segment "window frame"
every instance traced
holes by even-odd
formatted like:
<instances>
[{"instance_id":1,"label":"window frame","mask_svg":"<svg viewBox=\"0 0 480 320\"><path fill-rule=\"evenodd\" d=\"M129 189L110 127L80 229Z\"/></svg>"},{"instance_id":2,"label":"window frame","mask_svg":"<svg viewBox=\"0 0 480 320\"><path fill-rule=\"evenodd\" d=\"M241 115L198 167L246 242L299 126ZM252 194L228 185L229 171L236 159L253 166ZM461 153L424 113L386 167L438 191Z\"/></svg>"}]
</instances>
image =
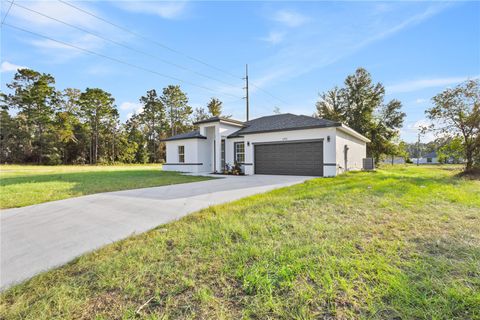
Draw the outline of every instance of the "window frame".
<instances>
[{"instance_id":1,"label":"window frame","mask_svg":"<svg viewBox=\"0 0 480 320\"><path fill-rule=\"evenodd\" d=\"M221 142L221 162L222 170L224 170L226 165L226 143L225 139L222 139Z\"/></svg>"},{"instance_id":2,"label":"window frame","mask_svg":"<svg viewBox=\"0 0 480 320\"><path fill-rule=\"evenodd\" d=\"M234 142L234 161L240 164L243 164L245 161L245 142L241 141L237 142ZM241 152L240 153L237 149L237 147L241 145L243 146L243 151ZM241 155L243 158L243 160L241 161L238 160L238 156Z\"/></svg>"},{"instance_id":3,"label":"window frame","mask_svg":"<svg viewBox=\"0 0 480 320\"><path fill-rule=\"evenodd\" d=\"M177 152L178 150L178 162L181 163L185 163L185 146L183 145L178 145ZM181 152L181 148L182 150L184 152Z\"/></svg>"}]
</instances>

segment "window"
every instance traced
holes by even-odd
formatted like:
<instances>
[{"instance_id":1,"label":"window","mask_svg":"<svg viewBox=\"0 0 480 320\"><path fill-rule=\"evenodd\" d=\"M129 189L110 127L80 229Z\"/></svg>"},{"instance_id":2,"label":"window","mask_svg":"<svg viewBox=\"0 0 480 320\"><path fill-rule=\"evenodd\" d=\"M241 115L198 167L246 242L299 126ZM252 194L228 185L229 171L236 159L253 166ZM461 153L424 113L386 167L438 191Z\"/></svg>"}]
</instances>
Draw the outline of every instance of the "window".
<instances>
[{"instance_id":1,"label":"window","mask_svg":"<svg viewBox=\"0 0 480 320\"><path fill-rule=\"evenodd\" d=\"M244 142L238 142L234 143L234 158L237 163L244 163L245 161L245 149Z\"/></svg>"},{"instance_id":2,"label":"window","mask_svg":"<svg viewBox=\"0 0 480 320\"><path fill-rule=\"evenodd\" d=\"M432 163L432 158L427 158L427 163Z\"/></svg>"},{"instance_id":3,"label":"window","mask_svg":"<svg viewBox=\"0 0 480 320\"><path fill-rule=\"evenodd\" d=\"M185 161L185 147L183 146L178 146L178 162L180 163L184 163Z\"/></svg>"}]
</instances>

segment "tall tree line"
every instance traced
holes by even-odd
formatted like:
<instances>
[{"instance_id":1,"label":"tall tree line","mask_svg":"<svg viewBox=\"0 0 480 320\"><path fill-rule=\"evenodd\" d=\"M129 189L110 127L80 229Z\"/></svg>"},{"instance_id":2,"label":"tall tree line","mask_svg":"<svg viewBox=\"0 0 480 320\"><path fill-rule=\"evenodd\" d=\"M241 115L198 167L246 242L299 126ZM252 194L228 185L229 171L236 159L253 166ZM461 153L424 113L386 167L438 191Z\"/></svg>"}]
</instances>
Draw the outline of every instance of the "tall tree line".
<instances>
[{"instance_id":1,"label":"tall tree line","mask_svg":"<svg viewBox=\"0 0 480 320\"><path fill-rule=\"evenodd\" d=\"M401 111L402 105L399 100L393 99L386 103L384 101L385 91L384 86L380 83L374 83L369 72L362 68L358 68L354 74L347 76L344 82L344 86L340 88L336 87L321 94L319 99L316 104L317 112L317 116L330 120L342 122L371 140L367 147L367 152L368 156L373 157L378 164L381 156L385 154L392 154L397 147L395 142L399 136L399 130L402 126L406 114Z\"/></svg>"},{"instance_id":2,"label":"tall tree line","mask_svg":"<svg viewBox=\"0 0 480 320\"><path fill-rule=\"evenodd\" d=\"M20 69L15 74L12 81L8 83L9 93L1 93L0 126L0 163L74 164L90 164L124 162L133 163L161 162L165 155L165 148L161 139L193 129L193 123L196 119L189 104L187 94L183 92L179 86L170 85L162 89L160 96L155 89L147 91L139 100L143 107L141 112L134 115L124 123L120 123L120 116L113 97L110 93L98 88L88 88L83 91L71 87L61 91L55 88L55 80L52 75L38 72L30 69ZM216 102L215 116L221 114L221 101L213 98ZM212 116L213 112L209 111L206 116Z\"/></svg>"}]
</instances>

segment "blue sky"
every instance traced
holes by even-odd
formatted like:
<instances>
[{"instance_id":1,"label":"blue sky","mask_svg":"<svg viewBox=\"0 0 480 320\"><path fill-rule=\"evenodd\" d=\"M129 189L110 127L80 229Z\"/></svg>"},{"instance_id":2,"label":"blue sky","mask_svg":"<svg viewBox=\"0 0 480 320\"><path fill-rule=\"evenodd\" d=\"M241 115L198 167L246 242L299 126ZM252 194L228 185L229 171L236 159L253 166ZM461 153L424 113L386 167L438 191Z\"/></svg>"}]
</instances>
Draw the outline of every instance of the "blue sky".
<instances>
[{"instance_id":1,"label":"blue sky","mask_svg":"<svg viewBox=\"0 0 480 320\"><path fill-rule=\"evenodd\" d=\"M11 9L5 22L154 72L137 69L5 26L1 30L1 89L5 91L5 84L10 82L17 67L27 67L54 75L59 89L75 87L83 90L87 87L98 87L113 93L123 121L139 109L138 98L153 87L159 91L168 84L180 84L188 96L193 107L205 106L210 97L219 97L224 103L225 112L238 119L245 119L242 76L247 62L252 85L250 92L251 117L269 115L276 106L283 112L312 115L319 93L339 84L358 67L364 67L371 73L374 80L386 86L386 100L395 98L402 101L407 118L401 133L403 139L414 142L418 126L426 123L424 111L430 104L430 98L443 89L480 75L480 2L219 2L99 1L71 2L73 4L143 36L139 37L118 29L58 1L25 1L17 0ZM135 52L28 11L19 6L38 11L135 49ZM11 4L6 1L2 1L2 18ZM160 74L186 81L181 82L158 75ZM211 65L200 64L196 59ZM273 97L258 88L268 91Z\"/></svg>"}]
</instances>

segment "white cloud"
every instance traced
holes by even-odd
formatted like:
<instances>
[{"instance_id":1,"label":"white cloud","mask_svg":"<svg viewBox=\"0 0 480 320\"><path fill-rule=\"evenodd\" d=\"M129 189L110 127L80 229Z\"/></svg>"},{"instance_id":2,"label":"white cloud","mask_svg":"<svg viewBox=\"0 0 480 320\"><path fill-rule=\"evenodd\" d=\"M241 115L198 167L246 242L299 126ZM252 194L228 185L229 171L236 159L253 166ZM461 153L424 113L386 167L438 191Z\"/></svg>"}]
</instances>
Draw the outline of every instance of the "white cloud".
<instances>
[{"instance_id":1,"label":"white cloud","mask_svg":"<svg viewBox=\"0 0 480 320\"><path fill-rule=\"evenodd\" d=\"M110 75L116 72L118 70L104 64L103 65L99 64L95 64L93 65L88 67L85 71L87 74L98 76Z\"/></svg>"},{"instance_id":2,"label":"white cloud","mask_svg":"<svg viewBox=\"0 0 480 320\"><path fill-rule=\"evenodd\" d=\"M278 11L273 15L272 20L276 21L285 25L289 27L298 27L310 20L308 17L297 12L289 10L282 10Z\"/></svg>"},{"instance_id":3,"label":"white cloud","mask_svg":"<svg viewBox=\"0 0 480 320\"><path fill-rule=\"evenodd\" d=\"M467 80L470 77L448 77L446 78L441 78L423 79L408 81L388 86L386 86L386 91L388 94L399 93L412 92L428 88L435 88L456 85Z\"/></svg>"},{"instance_id":4,"label":"white cloud","mask_svg":"<svg viewBox=\"0 0 480 320\"><path fill-rule=\"evenodd\" d=\"M7 61L5 61L1 63L0 70L1 73L8 72L15 72L19 69L23 69L27 68L27 67L14 64Z\"/></svg>"},{"instance_id":5,"label":"white cloud","mask_svg":"<svg viewBox=\"0 0 480 320\"><path fill-rule=\"evenodd\" d=\"M103 44L103 40L100 39L92 35L86 34L76 38L72 41L65 41L65 42L84 49L88 50L92 50L100 48ZM31 43L36 46L41 48L52 49L60 49L78 52L81 51L77 49L68 45L63 44L52 40L46 39L44 40L33 40Z\"/></svg>"},{"instance_id":6,"label":"white cloud","mask_svg":"<svg viewBox=\"0 0 480 320\"><path fill-rule=\"evenodd\" d=\"M415 102L416 104L420 104L424 103L428 101L428 99L420 98L416 99Z\"/></svg>"},{"instance_id":7,"label":"white cloud","mask_svg":"<svg viewBox=\"0 0 480 320\"><path fill-rule=\"evenodd\" d=\"M101 33L104 37L114 39L120 42L120 38L127 39L130 37L124 33L120 33L113 27L95 18L61 2L55 1L42 0L38 1L27 1L15 2L8 17L8 22L14 25L27 30L31 30L41 35L45 35L51 38L89 50L98 50L104 48L106 41L100 38L65 25L53 19L57 19L80 28L92 31L94 33ZM36 47L38 51L48 57L48 62L55 63L63 63L86 53L58 42L34 35L29 35L12 29L8 29L18 36L20 41L27 43ZM75 6L99 16L103 16L93 5L82 2L74 2ZM40 14L30 11L25 8L39 12Z\"/></svg>"},{"instance_id":8,"label":"white cloud","mask_svg":"<svg viewBox=\"0 0 480 320\"><path fill-rule=\"evenodd\" d=\"M184 1L170 2L143 1L120 1L115 4L124 10L132 12L139 13L154 14L166 19L175 19L181 17L185 12L187 8L187 2Z\"/></svg>"},{"instance_id":9,"label":"white cloud","mask_svg":"<svg viewBox=\"0 0 480 320\"><path fill-rule=\"evenodd\" d=\"M411 128L417 130L421 130L419 129L426 127L428 127L433 123L429 120L425 119L422 119L418 120L412 124Z\"/></svg>"},{"instance_id":10,"label":"white cloud","mask_svg":"<svg viewBox=\"0 0 480 320\"><path fill-rule=\"evenodd\" d=\"M44 1L31 1L17 3L20 5L39 12L51 17L57 18L68 23L82 27L95 28L99 23L99 21L93 17L85 14L72 7L56 1L42 0ZM61 27L63 30L65 26L51 19L38 14L34 12L29 11L14 4L9 14L9 18L15 18L19 22L24 22L28 24L28 26L42 27L51 31L51 28ZM79 7L95 14L99 14L91 7L81 3L75 2L75 6Z\"/></svg>"},{"instance_id":11,"label":"white cloud","mask_svg":"<svg viewBox=\"0 0 480 320\"><path fill-rule=\"evenodd\" d=\"M307 28L302 28L301 32L295 32L284 38L279 49L271 56L257 63L257 77L251 79L253 83L262 82L267 88L280 82L284 82L337 62L376 42L383 40L422 22L447 8L451 4L429 4L422 11L412 14L410 8L406 8L406 5L396 6L384 11L386 13L380 14L365 4L365 12L352 18L349 7L342 7L335 16L319 13ZM300 19L287 19L295 15L282 13L276 17L283 21L289 21L290 25L296 25L308 18ZM405 14L402 10L407 10Z\"/></svg>"},{"instance_id":12,"label":"white cloud","mask_svg":"<svg viewBox=\"0 0 480 320\"><path fill-rule=\"evenodd\" d=\"M283 41L285 34L280 32L270 32L268 36L260 39L262 40L269 43L274 45L279 43Z\"/></svg>"},{"instance_id":13,"label":"white cloud","mask_svg":"<svg viewBox=\"0 0 480 320\"><path fill-rule=\"evenodd\" d=\"M430 127L432 124L431 120L425 119L421 119L410 123L405 126L400 130L402 137L406 137L407 136L412 138L412 141L416 141L417 138L422 128L426 128ZM426 132L421 134L421 141L423 142L427 142L431 141L435 139L435 134L433 131L429 131L427 130Z\"/></svg>"},{"instance_id":14,"label":"white cloud","mask_svg":"<svg viewBox=\"0 0 480 320\"><path fill-rule=\"evenodd\" d=\"M143 111L143 105L139 103L132 102L128 102L128 101L120 104L119 109L123 111L127 111L129 112L127 117L129 118L134 114L135 114L139 113Z\"/></svg>"},{"instance_id":15,"label":"white cloud","mask_svg":"<svg viewBox=\"0 0 480 320\"><path fill-rule=\"evenodd\" d=\"M371 43L388 37L401 31L406 28L411 27L420 23L430 18L439 13L452 4L447 3L443 4L427 7L427 9L420 13L412 16L406 19L392 27L385 30L386 31L379 32L372 36L359 43L358 47L360 48L365 46Z\"/></svg>"}]
</instances>

